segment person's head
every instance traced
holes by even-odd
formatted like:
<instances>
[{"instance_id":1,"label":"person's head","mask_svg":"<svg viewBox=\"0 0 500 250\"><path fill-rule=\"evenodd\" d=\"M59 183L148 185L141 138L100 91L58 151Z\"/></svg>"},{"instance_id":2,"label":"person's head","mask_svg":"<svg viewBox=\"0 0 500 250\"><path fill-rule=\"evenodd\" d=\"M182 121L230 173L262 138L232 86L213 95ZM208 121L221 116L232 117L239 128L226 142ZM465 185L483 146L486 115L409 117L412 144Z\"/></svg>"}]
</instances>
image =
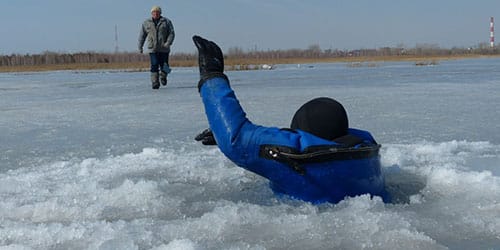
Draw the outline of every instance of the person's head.
<instances>
[{"instance_id":1,"label":"person's head","mask_svg":"<svg viewBox=\"0 0 500 250\"><path fill-rule=\"evenodd\" d=\"M162 10L161 9L159 6L153 6L151 10L151 15L154 20L155 18L155 20L160 18Z\"/></svg>"},{"instance_id":2,"label":"person's head","mask_svg":"<svg viewBox=\"0 0 500 250\"><path fill-rule=\"evenodd\" d=\"M348 121L347 114L344 108L340 103L333 99L325 97L319 97L321 98L316 98L302 105L296 112L292 120L291 125L291 129L299 129L308 132L324 139L331 140L347 134L348 132Z\"/></svg>"}]
</instances>

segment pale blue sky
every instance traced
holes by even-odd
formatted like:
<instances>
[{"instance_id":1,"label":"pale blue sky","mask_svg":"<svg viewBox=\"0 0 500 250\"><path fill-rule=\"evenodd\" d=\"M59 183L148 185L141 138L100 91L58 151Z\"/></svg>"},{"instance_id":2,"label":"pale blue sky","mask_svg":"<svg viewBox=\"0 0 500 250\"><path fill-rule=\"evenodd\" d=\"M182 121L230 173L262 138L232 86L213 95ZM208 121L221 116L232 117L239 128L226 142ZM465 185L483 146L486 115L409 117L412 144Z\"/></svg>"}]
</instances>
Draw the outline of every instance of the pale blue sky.
<instances>
[{"instance_id":1,"label":"pale blue sky","mask_svg":"<svg viewBox=\"0 0 500 250\"><path fill-rule=\"evenodd\" d=\"M150 16L149 12L152 5L160 5L164 10L163 15L173 20L176 31L176 39L173 46L173 52L195 52L191 39L192 34L199 34L219 43L225 52L230 47L239 47L245 50L256 48L260 50L275 49L304 48L317 43L323 49L333 48L344 49L371 48L404 45L409 48L421 43L434 44L449 48L454 46L463 47L474 46L481 42L489 42L489 17L494 16L497 20L498 40L500 43L500 0L351 0L212 0L208 1L196 0L151 1L127 0L2 0L0 4L0 54L21 53L37 53L47 50L59 52L69 52L90 51L111 52L115 49L114 26L118 27L119 45L120 51L135 51L140 24Z\"/></svg>"}]
</instances>

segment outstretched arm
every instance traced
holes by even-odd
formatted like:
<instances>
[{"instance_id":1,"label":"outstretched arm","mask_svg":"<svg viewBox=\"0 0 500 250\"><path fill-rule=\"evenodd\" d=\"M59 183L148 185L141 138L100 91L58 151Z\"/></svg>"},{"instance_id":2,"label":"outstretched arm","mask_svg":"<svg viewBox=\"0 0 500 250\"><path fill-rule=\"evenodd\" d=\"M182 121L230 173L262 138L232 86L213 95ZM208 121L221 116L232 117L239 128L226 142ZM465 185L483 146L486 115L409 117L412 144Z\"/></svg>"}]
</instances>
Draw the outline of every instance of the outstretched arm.
<instances>
[{"instance_id":1,"label":"outstretched arm","mask_svg":"<svg viewBox=\"0 0 500 250\"><path fill-rule=\"evenodd\" d=\"M241 154L245 151L240 148L246 146L245 140L248 136L242 137L244 132L245 134L252 133L254 126L247 118L232 89L230 88L228 78L223 74L224 66L223 53L215 43L194 35L193 40L199 52L200 81L198 85L201 97L205 107L205 111L212 131L218 146L224 154L232 160L241 164L243 160Z\"/></svg>"},{"instance_id":2,"label":"outstretched arm","mask_svg":"<svg viewBox=\"0 0 500 250\"><path fill-rule=\"evenodd\" d=\"M146 30L145 29L144 24L142 24L141 27L139 36L138 41L138 49L142 54L143 48L143 47L145 40L147 36L148 35Z\"/></svg>"},{"instance_id":3,"label":"outstretched arm","mask_svg":"<svg viewBox=\"0 0 500 250\"><path fill-rule=\"evenodd\" d=\"M223 153L230 158L237 157L235 153L241 151L235 149L240 148L246 145L245 140L243 140L249 136L243 137L243 133L251 133L254 127L246 117L245 113L226 79L217 77L205 81L200 88L200 92L210 127L214 135L216 142Z\"/></svg>"},{"instance_id":4,"label":"outstretched arm","mask_svg":"<svg viewBox=\"0 0 500 250\"><path fill-rule=\"evenodd\" d=\"M166 47L170 47L172 45L175 38L175 32L174 27L171 21L169 19L167 23L167 24L169 28L170 32L167 38L165 43Z\"/></svg>"}]
</instances>

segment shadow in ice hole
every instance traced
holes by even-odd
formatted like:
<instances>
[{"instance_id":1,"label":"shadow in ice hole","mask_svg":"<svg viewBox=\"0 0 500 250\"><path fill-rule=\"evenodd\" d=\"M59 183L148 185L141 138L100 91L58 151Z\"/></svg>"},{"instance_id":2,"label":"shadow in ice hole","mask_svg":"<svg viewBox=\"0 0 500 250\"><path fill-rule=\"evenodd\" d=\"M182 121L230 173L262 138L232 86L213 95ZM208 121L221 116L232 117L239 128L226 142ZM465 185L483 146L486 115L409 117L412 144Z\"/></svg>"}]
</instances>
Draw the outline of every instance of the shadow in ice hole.
<instances>
[{"instance_id":1,"label":"shadow in ice hole","mask_svg":"<svg viewBox=\"0 0 500 250\"><path fill-rule=\"evenodd\" d=\"M385 185L387 190L390 194L392 198L392 203L409 203L411 196L419 193L426 185L426 180L421 176L406 170L401 169L398 165L394 165L384 169L383 173L385 177Z\"/></svg>"}]
</instances>

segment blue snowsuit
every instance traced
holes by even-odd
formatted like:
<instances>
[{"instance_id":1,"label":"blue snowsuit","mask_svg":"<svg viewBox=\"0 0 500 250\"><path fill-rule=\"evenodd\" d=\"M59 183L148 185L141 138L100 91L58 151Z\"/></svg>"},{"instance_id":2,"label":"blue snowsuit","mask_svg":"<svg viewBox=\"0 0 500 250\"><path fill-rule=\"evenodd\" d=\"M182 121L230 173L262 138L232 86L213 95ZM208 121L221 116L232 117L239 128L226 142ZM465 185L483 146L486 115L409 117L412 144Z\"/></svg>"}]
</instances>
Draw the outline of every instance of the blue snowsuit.
<instances>
[{"instance_id":1,"label":"blue snowsuit","mask_svg":"<svg viewBox=\"0 0 500 250\"><path fill-rule=\"evenodd\" d=\"M242 168L251 171L268 179L271 187L274 192L314 203L329 202L335 203L343 199L347 196L354 196L362 194L368 194L380 196L388 203L389 199L384 187L384 179L380 170L380 160L378 152L378 145L369 132L350 128L348 133L362 139L362 143L353 147L376 146L376 150L368 154L361 153L353 156L348 153L340 154L337 160L317 161L312 162L291 160L280 156L279 152L303 153L315 148L342 148L341 144L326 140L301 130L281 129L273 127L265 127L253 124L248 120L233 91L230 87L228 80L222 77L216 77L205 81L201 86L200 92L209 124L219 148L229 159Z\"/></svg>"}]
</instances>

